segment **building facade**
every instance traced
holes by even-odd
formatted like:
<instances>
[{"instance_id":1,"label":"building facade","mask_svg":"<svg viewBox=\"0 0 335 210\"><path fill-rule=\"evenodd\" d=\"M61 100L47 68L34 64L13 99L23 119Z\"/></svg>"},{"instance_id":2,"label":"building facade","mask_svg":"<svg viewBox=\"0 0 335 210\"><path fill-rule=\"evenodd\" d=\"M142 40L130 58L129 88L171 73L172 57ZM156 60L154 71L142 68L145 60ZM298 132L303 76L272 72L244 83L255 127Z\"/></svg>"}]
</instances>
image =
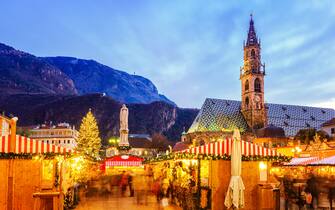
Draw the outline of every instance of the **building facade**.
<instances>
[{"instance_id":1,"label":"building facade","mask_svg":"<svg viewBox=\"0 0 335 210\"><path fill-rule=\"evenodd\" d=\"M36 127L30 130L30 138L37 140L42 141L49 144L59 145L67 148L72 149L77 145L77 141L79 133L75 128L74 126L71 126L67 123L60 123L56 125L46 125L44 124Z\"/></svg>"},{"instance_id":2,"label":"building facade","mask_svg":"<svg viewBox=\"0 0 335 210\"><path fill-rule=\"evenodd\" d=\"M299 130L309 128L321 129L322 125L329 120L335 117L335 109L313 107L292 105L265 103L265 92L264 88L265 76L265 64L261 64L261 43L257 36L252 16L251 16L247 38L243 48L244 52L243 65L240 69L241 93L241 101L207 98L198 114L187 133L186 139L194 144L201 144L221 139L232 135L233 128L238 128L243 134L244 140L251 141L257 138L258 130L270 127L267 131L283 129L286 137L292 137L296 135ZM284 140L282 136L280 138Z\"/></svg>"},{"instance_id":3,"label":"building facade","mask_svg":"<svg viewBox=\"0 0 335 210\"><path fill-rule=\"evenodd\" d=\"M335 136L335 118L332 118L332 119L322 124L322 130L326 132L331 138L334 138Z\"/></svg>"},{"instance_id":4,"label":"building facade","mask_svg":"<svg viewBox=\"0 0 335 210\"><path fill-rule=\"evenodd\" d=\"M2 136L6 136L11 135L11 133L17 134L16 133L16 124L18 120L18 118L17 117L13 117L11 118L7 117L3 114L1 115L0 116L0 135Z\"/></svg>"},{"instance_id":5,"label":"building facade","mask_svg":"<svg viewBox=\"0 0 335 210\"><path fill-rule=\"evenodd\" d=\"M144 134L129 134L129 138L128 139L129 145L131 148L128 152L129 155L132 155L144 157L152 156L156 155L157 151L157 148L154 148L150 135ZM115 145L106 149L106 157L111 157L117 155L119 155L119 151Z\"/></svg>"},{"instance_id":6,"label":"building facade","mask_svg":"<svg viewBox=\"0 0 335 210\"><path fill-rule=\"evenodd\" d=\"M4 116L0 116L0 132L1 136L6 136L10 134L10 126L9 119L8 119Z\"/></svg>"}]
</instances>

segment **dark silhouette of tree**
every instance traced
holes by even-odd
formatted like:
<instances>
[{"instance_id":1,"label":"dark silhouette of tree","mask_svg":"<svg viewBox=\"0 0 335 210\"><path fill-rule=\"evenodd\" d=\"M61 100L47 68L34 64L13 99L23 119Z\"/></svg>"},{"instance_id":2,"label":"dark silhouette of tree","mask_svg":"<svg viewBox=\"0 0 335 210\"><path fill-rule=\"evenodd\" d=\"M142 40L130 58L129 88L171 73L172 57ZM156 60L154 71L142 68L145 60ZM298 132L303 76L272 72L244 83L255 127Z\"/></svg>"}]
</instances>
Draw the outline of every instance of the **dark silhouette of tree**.
<instances>
[{"instance_id":1,"label":"dark silhouette of tree","mask_svg":"<svg viewBox=\"0 0 335 210\"><path fill-rule=\"evenodd\" d=\"M161 134L157 133L156 133L152 135L152 147L156 149L157 149L158 152L163 152L169 149L169 145L171 145L171 141L170 143L165 136Z\"/></svg>"},{"instance_id":2,"label":"dark silhouette of tree","mask_svg":"<svg viewBox=\"0 0 335 210\"><path fill-rule=\"evenodd\" d=\"M300 140L302 144L303 143L306 144L310 144L311 141L314 141L314 138L316 134L318 134L320 138L320 140L329 139L329 135L324 131L320 130L318 131L314 128L306 128L308 129L303 129L299 130L295 137L296 140Z\"/></svg>"}]
</instances>

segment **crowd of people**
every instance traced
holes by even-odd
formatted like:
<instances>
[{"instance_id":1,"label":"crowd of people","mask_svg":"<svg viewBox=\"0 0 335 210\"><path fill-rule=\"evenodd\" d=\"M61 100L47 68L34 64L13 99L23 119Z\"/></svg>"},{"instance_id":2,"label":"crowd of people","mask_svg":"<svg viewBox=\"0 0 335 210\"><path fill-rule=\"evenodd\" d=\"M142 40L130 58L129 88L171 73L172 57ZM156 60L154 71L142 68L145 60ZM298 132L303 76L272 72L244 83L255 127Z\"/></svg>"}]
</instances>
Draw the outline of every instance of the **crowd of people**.
<instances>
[{"instance_id":1,"label":"crowd of people","mask_svg":"<svg viewBox=\"0 0 335 210\"><path fill-rule=\"evenodd\" d=\"M104 196L109 196L134 197L135 201L138 205L148 205L148 196L154 196L159 204L162 206L168 206L171 204L182 206L189 200L193 203L192 196L196 191L194 168L184 167L182 163L175 163L172 165L167 162L160 166L155 166L151 168L151 166L146 166L144 170L137 170L133 172L130 170L124 170L117 174L109 175L104 175L95 181L90 182L88 188L88 193L93 195L97 193Z\"/></svg>"}]
</instances>

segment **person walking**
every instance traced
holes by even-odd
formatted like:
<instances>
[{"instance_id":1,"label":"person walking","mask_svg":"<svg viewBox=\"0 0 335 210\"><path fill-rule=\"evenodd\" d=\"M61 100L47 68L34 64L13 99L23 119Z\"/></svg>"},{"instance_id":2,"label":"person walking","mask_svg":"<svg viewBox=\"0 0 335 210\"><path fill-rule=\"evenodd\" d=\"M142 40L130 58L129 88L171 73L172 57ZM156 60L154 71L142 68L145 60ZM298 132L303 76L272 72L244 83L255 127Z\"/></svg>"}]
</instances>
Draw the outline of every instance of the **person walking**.
<instances>
[{"instance_id":1,"label":"person walking","mask_svg":"<svg viewBox=\"0 0 335 210\"><path fill-rule=\"evenodd\" d=\"M134 179L134 186L136 198L137 204L143 204L147 205L147 190L148 192L147 183L146 175L141 173L142 174L138 174Z\"/></svg>"},{"instance_id":2,"label":"person walking","mask_svg":"<svg viewBox=\"0 0 335 210\"><path fill-rule=\"evenodd\" d=\"M133 177L131 171L128 175L128 184L130 193L130 197L134 197L134 193L133 182Z\"/></svg>"},{"instance_id":3,"label":"person walking","mask_svg":"<svg viewBox=\"0 0 335 210\"><path fill-rule=\"evenodd\" d=\"M123 170L121 177L120 183L121 193L122 197L124 197L126 192L126 190L128 183L128 177L126 172L124 171Z\"/></svg>"}]
</instances>

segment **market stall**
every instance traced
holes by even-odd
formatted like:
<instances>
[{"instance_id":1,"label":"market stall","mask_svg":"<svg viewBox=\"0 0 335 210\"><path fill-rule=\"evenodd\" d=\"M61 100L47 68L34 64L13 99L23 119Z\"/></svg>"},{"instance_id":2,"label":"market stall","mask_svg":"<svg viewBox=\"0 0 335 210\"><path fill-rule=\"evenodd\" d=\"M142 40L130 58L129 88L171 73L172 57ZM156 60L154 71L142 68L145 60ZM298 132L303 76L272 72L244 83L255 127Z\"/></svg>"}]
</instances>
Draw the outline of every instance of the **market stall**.
<instances>
[{"instance_id":1,"label":"market stall","mask_svg":"<svg viewBox=\"0 0 335 210\"><path fill-rule=\"evenodd\" d=\"M5 184L0 192L0 209L30 209L34 208L39 209L42 205L48 209L63 209L63 195L61 191L62 189L61 166L58 155L64 156L68 156L71 151L63 147L44 143L43 142L17 135L13 139L11 135L0 136L0 182Z\"/></svg>"},{"instance_id":2,"label":"market stall","mask_svg":"<svg viewBox=\"0 0 335 210\"><path fill-rule=\"evenodd\" d=\"M272 167L271 172L282 184L282 192L287 199L286 205L289 207L294 206L303 207L326 208L332 208L335 201L335 183L334 185L335 177L335 156L320 159L319 157L297 158L293 158L289 163Z\"/></svg>"},{"instance_id":3,"label":"market stall","mask_svg":"<svg viewBox=\"0 0 335 210\"><path fill-rule=\"evenodd\" d=\"M232 138L228 138L222 141L213 142L204 145L183 150L179 152L165 156L154 158L147 161L152 164L156 171L163 171L167 164L174 174L177 167L181 167L186 174L185 190L192 188L191 183L196 182L193 184L196 188L196 206L201 209L209 209L218 210L225 209L224 202L231 176L231 164L230 160L232 152ZM241 166L241 176L245 183L245 205L244 209L255 209L272 208L277 204L273 197L273 188L263 189L263 186L270 182L275 181L269 173L270 166L272 162L280 162L284 161L288 162L290 158L281 155L275 150L256 145L250 142L240 141L242 165ZM255 198L253 195L259 190L263 196L267 196L268 202L262 202L261 197L257 203L261 203L260 206L255 205ZM176 180L172 180L172 183L176 183ZM192 209L193 207L188 206L187 208ZM188 161L193 164L187 164ZM182 166L178 163L181 162Z\"/></svg>"},{"instance_id":4,"label":"market stall","mask_svg":"<svg viewBox=\"0 0 335 210\"><path fill-rule=\"evenodd\" d=\"M130 169L132 172L143 171L144 167L142 163L144 159L137 156L129 155L117 155L106 159L102 167L103 168L105 169L105 173L108 174L118 174L125 170L129 171Z\"/></svg>"}]
</instances>

